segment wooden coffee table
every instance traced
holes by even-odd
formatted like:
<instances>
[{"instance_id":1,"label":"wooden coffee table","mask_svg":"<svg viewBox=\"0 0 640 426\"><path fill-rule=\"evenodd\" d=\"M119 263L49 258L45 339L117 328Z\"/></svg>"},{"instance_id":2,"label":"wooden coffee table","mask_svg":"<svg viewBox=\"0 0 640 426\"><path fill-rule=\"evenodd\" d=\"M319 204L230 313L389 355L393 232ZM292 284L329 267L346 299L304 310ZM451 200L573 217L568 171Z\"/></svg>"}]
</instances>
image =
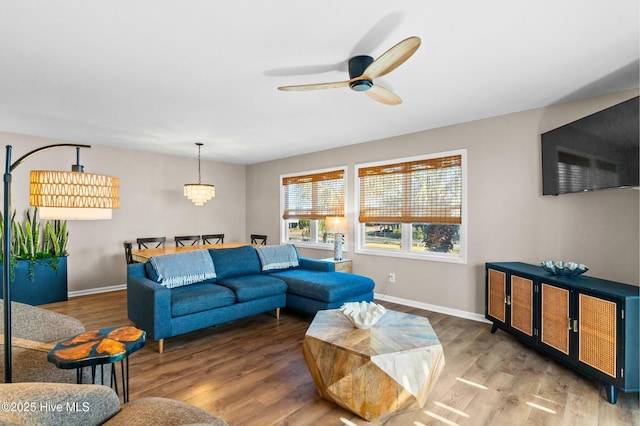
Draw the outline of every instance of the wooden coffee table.
<instances>
[{"instance_id":1,"label":"wooden coffee table","mask_svg":"<svg viewBox=\"0 0 640 426\"><path fill-rule=\"evenodd\" d=\"M369 329L356 329L340 310L336 310L319 311L308 329L303 342L303 354L318 391L321 396L370 421L398 411L423 407L445 363L443 349L427 318L394 311L387 311L377 324Z\"/></svg>"}]
</instances>

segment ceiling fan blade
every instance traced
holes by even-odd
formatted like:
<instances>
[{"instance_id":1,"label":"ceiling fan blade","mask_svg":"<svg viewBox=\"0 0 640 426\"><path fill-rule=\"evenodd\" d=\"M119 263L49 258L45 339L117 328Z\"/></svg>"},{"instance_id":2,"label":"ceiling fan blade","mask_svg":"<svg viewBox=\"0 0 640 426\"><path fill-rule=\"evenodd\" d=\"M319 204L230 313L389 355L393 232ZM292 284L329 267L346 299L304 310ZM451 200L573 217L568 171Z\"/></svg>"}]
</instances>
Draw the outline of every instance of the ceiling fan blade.
<instances>
[{"instance_id":1,"label":"ceiling fan blade","mask_svg":"<svg viewBox=\"0 0 640 426\"><path fill-rule=\"evenodd\" d=\"M365 92L369 97L377 101L387 105L397 105L402 103L402 99L392 92L379 85L375 85Z\"/></svg>"},{"instance_id":2,"label":"ceiling fan blade","mask_svg":"<svg viewBox=\"0 0 640 426\"><path fill-rule=\"evenodd\" d=\"M339 88L344 87L348 87L351 81L342 81L340 82L336 82L313 84L306 84L298 85L282 86L278 87L278 90L287 91L302 91L324 89Z\"/></svg>"},{"instance_id":3,"label":"ceiling fan blade","mask_svg":"<svg viewBox=\"0 0 640 426\"><path fill-rule=\"evenodd\" d=\"M387 74L395 69L413 55L420 46L421 42L420 38L414 36L406 39L393 46L379 57L365 69L361 77L362 77L372 80L376 78Z\"/></svg>"}]
</instances>

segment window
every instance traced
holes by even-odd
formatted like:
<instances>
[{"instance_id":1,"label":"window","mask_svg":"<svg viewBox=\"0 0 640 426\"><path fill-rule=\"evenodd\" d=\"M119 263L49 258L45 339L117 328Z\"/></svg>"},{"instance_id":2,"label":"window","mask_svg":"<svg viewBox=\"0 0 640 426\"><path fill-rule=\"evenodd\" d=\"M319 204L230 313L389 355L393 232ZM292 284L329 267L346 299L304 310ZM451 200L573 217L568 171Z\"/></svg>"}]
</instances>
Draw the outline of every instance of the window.
<instances>
[{"instance_id":1,"label":"window","mask_svg":"<svg viewBox=\"0 0 640 426\"><path fill-rule=\"evenodd\" d=\"M281 200L283 224L282 229L282 241L304 246L313 246L332 247L334 242L333 235L325 232L325 216L344 216L345 210L345 182L346 168L339 169L323 170L302 174L281 176Z\"/></svg>"},{"instance_id":2,"label":"window","mask_svg":"<svg viewBox=\"0 0 640 426\"><path fill-rule=\"evenodd\" d=\"M427 156L356 166L358 202L357 252L362 253L438 260L466 263L464 207L465 167L465 150L461 150Z\"/></svg>"}]
</instances>

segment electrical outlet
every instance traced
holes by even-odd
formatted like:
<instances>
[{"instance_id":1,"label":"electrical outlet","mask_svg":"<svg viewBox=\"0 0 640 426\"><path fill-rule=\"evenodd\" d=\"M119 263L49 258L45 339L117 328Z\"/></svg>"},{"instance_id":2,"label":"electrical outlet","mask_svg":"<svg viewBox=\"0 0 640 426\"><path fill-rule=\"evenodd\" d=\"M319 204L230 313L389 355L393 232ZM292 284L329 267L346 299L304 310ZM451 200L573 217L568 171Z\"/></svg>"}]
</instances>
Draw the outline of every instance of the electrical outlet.
<instances>
[{"instance_id":1,"label":"electrical outlet","mask_svg":"<svg viewBox=\"0 0 640 426\"><path fill-rule=\"evenodd\" d=\"M394 283L395 283L396 277L394 273L390 273L388 279L389 277L389 282Z\"/></svg>"}]
</instances>

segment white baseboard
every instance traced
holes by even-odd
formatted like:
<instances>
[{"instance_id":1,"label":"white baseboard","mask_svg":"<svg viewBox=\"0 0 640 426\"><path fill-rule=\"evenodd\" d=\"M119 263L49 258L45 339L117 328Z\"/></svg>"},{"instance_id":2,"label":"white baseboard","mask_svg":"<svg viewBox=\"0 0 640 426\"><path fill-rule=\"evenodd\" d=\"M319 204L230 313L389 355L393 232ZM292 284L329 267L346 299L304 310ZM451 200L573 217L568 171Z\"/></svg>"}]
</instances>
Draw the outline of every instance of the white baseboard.
<instances>
[{"instance_id":1,"label":"white baseboard","mask_svg":"<svg viewBox=\"0 0 640 426\"><path fill-rule=\"evenodd\" d=\"M121 290L126 290L126 284L122 284L120 285L89 289L84 290L80 290L68 292L68 297L74 297L86 295L102 293Z\"/></svg>"},{"instance_id":2,"label":"white baseboard","mask_svg":"<svg viewBox=\"0 0 640 426\"><path fill-rule=\"evenodd\" d=\"M380 300L421 309L445 314L458 317L485 323L491 323L481 314L458 310L446 307L424 303L406 299L376 293L373 298Z\"/></svg>"}]
</instances>

